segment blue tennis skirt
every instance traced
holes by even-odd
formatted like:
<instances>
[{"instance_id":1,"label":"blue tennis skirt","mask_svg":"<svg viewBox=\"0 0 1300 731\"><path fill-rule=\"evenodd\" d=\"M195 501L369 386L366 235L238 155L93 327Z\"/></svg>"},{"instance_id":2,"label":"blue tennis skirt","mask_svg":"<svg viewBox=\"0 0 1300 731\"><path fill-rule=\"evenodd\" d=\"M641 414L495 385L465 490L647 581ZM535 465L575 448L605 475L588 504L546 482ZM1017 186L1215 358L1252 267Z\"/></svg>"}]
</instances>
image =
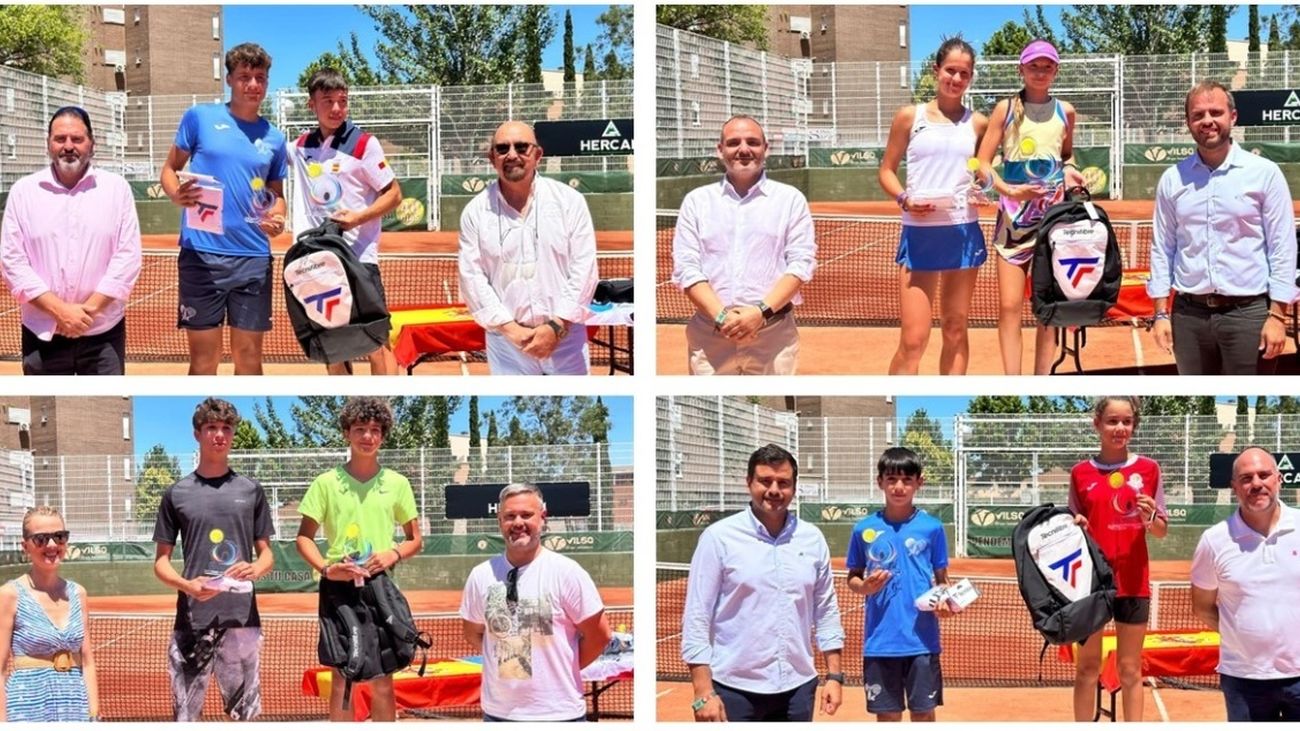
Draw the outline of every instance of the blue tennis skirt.
<instances>
[{"instance_id":1,"label":"blue tennis skirt","mask_svg":"<svg viewBox=\"0 0 1300 731\"><path fill-rule=\"evenodd\" d=\"M985 238L978 221L963 224L934 226L920 226L904 225L896 259L897 263L912 271L942 271L974 268L983 264L987 257Z\"/></svg>"}]
</instances>

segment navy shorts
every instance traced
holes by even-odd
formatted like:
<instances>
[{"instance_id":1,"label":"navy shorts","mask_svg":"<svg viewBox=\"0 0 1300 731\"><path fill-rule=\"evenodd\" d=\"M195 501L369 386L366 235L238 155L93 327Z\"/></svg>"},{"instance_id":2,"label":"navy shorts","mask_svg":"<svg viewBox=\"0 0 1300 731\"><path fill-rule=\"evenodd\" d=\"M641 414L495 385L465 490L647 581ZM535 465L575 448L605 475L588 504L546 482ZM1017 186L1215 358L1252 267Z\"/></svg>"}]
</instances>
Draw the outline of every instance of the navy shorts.
<instances>
[{"instance_id":1,"label":"navy shorts","mask_svg":"<svg viewBox=\"0 0 1300 731\"><path fill-rule=\"evenodd\" d=\"M1300 677L1273 679L1245 679L1221 674L1220 679L1226 705L1228 721L1300 721Z\"/></svg>"},{"instance_id":2,"label":"navy shorts","mask_svg":"<svg viewBox=\"0 0 1300 731\"><path fill-rule=\"evenodd\" d=\"M197 251L182 246L178 259L179 287L178 328L200 330L216 328L225 324L241 330L263 332L271 330L272 288L272 258L266 257L231 256Z\"/></svg>"},{"instance_id":3,"label":"navy shorts","mask_svg":"<svg viewBox=\"0 0 1300 731\"><path fill-rule=\"evenodd\" d=\"M713 681L713 686L725 709L728 721L812 721L818 680L814 678L791 690L772 694L756 693L742 690Z\"/></svg>"},{"instance_id":4,"label":"navy shorts","mask_svg":"<svg viewBox=\"0 0 1300 731\"><path fill-rule=\"evenodd\" d=\"M931 654L905 657L864 658L864 681L867 700L867 711L872 714L889 713L901 713L905 708L912 712L929 712L943 704L943 689L939 654Z\"/></svg>"}]
</instances>

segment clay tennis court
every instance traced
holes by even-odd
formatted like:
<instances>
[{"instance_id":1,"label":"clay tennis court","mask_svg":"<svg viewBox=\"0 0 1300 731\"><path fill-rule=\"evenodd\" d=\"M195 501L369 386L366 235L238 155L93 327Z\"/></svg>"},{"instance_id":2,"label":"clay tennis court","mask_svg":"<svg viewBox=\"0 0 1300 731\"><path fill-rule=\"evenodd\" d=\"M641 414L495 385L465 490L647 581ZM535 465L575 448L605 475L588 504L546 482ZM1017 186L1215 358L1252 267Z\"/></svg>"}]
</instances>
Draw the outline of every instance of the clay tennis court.
<instances>
[{"instance_id":1,"label":"clay tennis court","mask_svg":"<svg viewBox=\"0 0 1300 731\"><path fill-rule=\"evenodd\" d=\"M941 621L945 704L938 711L939 721L1072 721L1072 665L1060 659L1051 648L1040 666L1041 636L1034 631L1014 580L1014 564L1008 559L951 559L949 578L970 577L982 595L966 612ZM687 577L660 567L657 588L657 669L661 680L656 684L657 718L661 721L687 721L694 718L689 705L694 696L690 684L679 680L686 670L680 659L680 624ZM1226 717L1222 696L1213 686L1216 677L1175 678L1172 687L1161 679L1146 688L1145 721L1223 721ZM841 577L837 579L837 595L846 636L844 661L847 678L841 709L831 718L818 711L815 720L860 721L868 718L861 684L864 599L849 592ZM1190 568L1189 561L1152 561L1151 580L1161 584L1164 606L1152 620L1153 630L1200 629L1200 624L1190 616L1189 592L1184 588ZM834 559L835 568L843 570L843 558ZM818 658L819 671L825 673L824 663Z\"/></svg>"},{"instance_id":2,"label":"clay tennis court","mask_svg":"<svg viewBox=\"0 0 1300 731\"><path fill-rule=\"evenodd\" d=\"M106 720L170 720L172 715L166 655L175 609L175 595L89 597L90 631L96 654L101 714ZM328 713L328 701L302 694L302 672L319 664L316 657L317 631L317 595L312 593L259 594L257 599L263 630L261 673L263 711L260 721L323 719ZM413 590L405 592L419 628L434 638L428 659L457 658L475 654L461 635L460 621L456 614L460 604L460 591ZM632 632L632 590L626 586L600 589L612 629ZM602 709L631 713L632 683L619 683L601 698ZM224 719L215 682L208 691L204 720ZM477 706L438 709L438 715L470 719L480 718Z\"/></svg>"},{"instance_id":3,"label":"clay tennis court","mask_svg":"<svg viewBox=\"0 0 1300 731\"><path fill-rule=\"evenodd\" d=\"M189 367L184 333L176 328L177 287L176 256L178 251L176 234L142 235L144 254L140 276L127 304L127 375L184 375ZM458 290L456 256L458 231L396 231L383 233L380 266L388 303L392 308L455 303ZM275 375L322 374L324 366L306 362L285 312L280 275L280 258L274 259L273 328L264 339L265 373ZM598 271L602 279L633 277L632 231L597 231ZM21 374L19 309L7 290L0 293L0 376ZM469 359L462 370L462 359L448 357L418 365L413 373L423 375L487 374L487 366L481 357ZM592 374L607 373L608 354L603 348L592 346ZM286 233L271 240L273 253L281 254L292 245L292 236ZM218 370L222 374L234 373L228 357ZM368 364L361 360L353 365L357 373L368 373ZM616 338L626 343L626 328L616 328Z\"/></svg>"},{"instance_id":4,"label":"clay tennis court","mask_svg":"<svg viewBox=\"0 0 1300 731\"><path fill-rule=\"evenodd\" d=\"M898 343L898 269L894 263L899 231L897 204L891 201L823 202L809 204L815 217L874 216L872 221L832 220L818 221L819 267L803 292L804 304L796 310L800 331L799 375L885 374ZM1173 356L1158 348L1143 322L1134 327L1127 323L1087 328L1080 357L1085 373L1138 368L1147 373L1174 373ZM971 312L969 375L1003 375L996 326L996 255L992 253L980 270ZM1154 200L1098 201L1114 225L1122 252L1136 251L1137 262L1125 260L1125 267L1146 267ZM670 283L672 227L662 216L657 233L657 311L659 319L683 320L692 311L684 296ZM657 372L666 375L688 374L685 325L676 322L657 325ZM941 343L935 306L936 324L920 366L921 374L938 374ZM1022 328L1022 372L1032 373L1034 327ZM1279 373L1294 373L1298 368L1295 342L1289 338L1279 362ZM871 324L847 326L816 323L820 316L832 323L846 312L864 313ZM987 238L991 238L994 219L991 214L981 220ZM1067 358L1057 372L1074 373L1073 361ZM1026 303L1022 322L1033 321ZM1071 344L1076 330L1064 333ZM1300 218L1300 201L1294 205Z\"/></svg>"}]
</instances>

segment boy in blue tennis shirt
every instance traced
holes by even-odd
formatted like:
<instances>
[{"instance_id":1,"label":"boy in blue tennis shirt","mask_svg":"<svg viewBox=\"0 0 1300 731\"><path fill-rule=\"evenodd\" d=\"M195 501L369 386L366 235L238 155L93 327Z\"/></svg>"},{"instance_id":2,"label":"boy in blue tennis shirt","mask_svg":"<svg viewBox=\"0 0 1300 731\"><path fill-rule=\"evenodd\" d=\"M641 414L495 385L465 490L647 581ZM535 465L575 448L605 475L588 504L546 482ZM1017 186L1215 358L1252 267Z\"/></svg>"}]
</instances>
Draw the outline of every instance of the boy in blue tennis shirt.
<instances>
[{"instance_id":1,"label":"boy in blue tennis shirt","mask_svg":"<svg viewBox=\"0 0 1300 731\"><path fill-rule=\"evenodd\" d=\"M913 505L914 494L923 486L922 465L917 455L907 448L888 448L879 459L877 483L884 494L885 508L861 520L853 528L847 556L849 590L867 597L864 654L864 681L867 697L867 710L881 721L900 721L905 706L912 721L935 721L935 709L943 703L938 616L946 611L922 612L915 605L915 600L935 585L948 584L946 535L939 520Z\"/></svg>"},{"instance_id":2,"label":"boy in blue tennis shirt","mask_svg":"<svg viewBox=\"0 0 1300 731\"><path fill-rule=\"evenodd\" d=\"M288 173L284 135L258 113L266 94L271 59L259 45L248 43L233 47L224 57L231 96L230 103L197 105L185 111L161 175L161 186L171 200L183 209L198 206L202 193L198 182L181 174L188 161L190 173L212 177L221 184L221 234L191 227L183 211L180 234L178 327L187 331L191 375L215 375L223 349L223 324L231 327L230 346L236 374L260 375L262 371L262 338L271 328L272 264L269 238L285 231L283 180Z\"/></svg>"}]
</instances>

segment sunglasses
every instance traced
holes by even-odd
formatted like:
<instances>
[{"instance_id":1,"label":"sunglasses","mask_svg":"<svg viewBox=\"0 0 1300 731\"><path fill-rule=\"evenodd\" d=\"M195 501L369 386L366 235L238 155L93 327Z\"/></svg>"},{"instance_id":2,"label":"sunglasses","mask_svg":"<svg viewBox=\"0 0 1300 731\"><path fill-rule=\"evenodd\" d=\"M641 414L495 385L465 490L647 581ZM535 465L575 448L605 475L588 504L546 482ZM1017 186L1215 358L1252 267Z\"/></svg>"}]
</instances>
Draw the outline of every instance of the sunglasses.
<instances>
[{"instance_id":1,"label":"sunglasses","mask_svg":"<svg viewBox=\"0 0 1300 731\"><path fill-rule=\"evenodd\" d=\"M23 537L31 541L38 547L44 548L50 541L54 541L58 545L66 545L70 536L68 529L54 532L27 534Z\"/></svg>"},{"instance_id":2,"label":"sunglasses","mask_svg":"<svg viewBox=\"0 0 1300 731\"><path fill-rule=\"evenodd\" d=\"M506 596L507 602L514 603L518 601L517 583L518 575L518 568L511 568L507 574L507 587Z\"/></svg>"},{"instance_id":3,"label":"sunglasses","mask_svg":"<svg viewBox=\"0 0 1300 731\"><path fill-rule=\"evenodd\" d=\"M534 143L522 141L511 143L498 143L492 146L496 154L502 156L509 154L512 148L519 155L526 155L535 146Z\"/></svg>"}]
</instances>

